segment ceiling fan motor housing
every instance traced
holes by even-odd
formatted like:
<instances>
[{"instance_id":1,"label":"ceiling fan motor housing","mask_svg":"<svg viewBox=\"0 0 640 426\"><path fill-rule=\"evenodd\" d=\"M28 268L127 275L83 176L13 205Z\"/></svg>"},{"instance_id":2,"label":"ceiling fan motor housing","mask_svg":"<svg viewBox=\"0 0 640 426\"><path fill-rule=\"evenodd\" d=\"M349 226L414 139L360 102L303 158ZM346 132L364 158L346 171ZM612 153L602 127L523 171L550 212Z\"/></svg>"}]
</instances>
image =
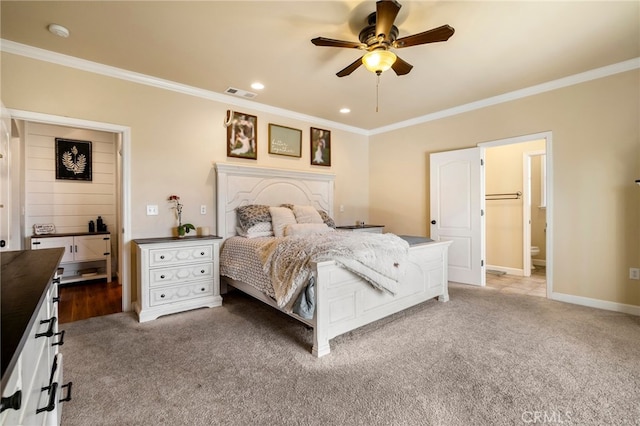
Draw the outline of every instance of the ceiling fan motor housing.
<instances>
[{"instance_id":1,"label":"ceiling fan motor housing","mask_svg":"<svg viewBox=\"0 0 640 426\"><path fill-rule=\"evenodd\" d=\"M376 33L376 12L373 12L368 16L367 21L368 25L359 33L359 39L361 43L366 44L369 51L373 47L378 47L385 46L387 49L395 41L399 33L398 28L393 24L385 41L379 39Z\"/></svg>"}]
</instances>

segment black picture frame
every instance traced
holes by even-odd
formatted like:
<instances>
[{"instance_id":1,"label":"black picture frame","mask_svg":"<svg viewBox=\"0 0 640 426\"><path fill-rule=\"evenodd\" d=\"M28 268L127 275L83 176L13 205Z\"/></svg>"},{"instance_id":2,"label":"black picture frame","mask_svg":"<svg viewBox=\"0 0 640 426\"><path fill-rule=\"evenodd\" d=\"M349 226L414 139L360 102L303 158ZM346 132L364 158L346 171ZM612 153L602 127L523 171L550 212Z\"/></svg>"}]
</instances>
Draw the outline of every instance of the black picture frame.
<instances>
[{"instance_id":1,"label":"black picture frame","mask_svg":"<svg viewBox=\"0 0 640 426\"><path fill-rule=\"evenodd\" d=\"M227 127L227 157L243 158L257 160L257 117L245 113L232 111L232 115L229 119L229 124Z\"/></svg>"},{"instance_id":2,"label":"black picture frame","mask_svg":"<svg viewBox=\"0 0 640 426\"><path fill-rule=\"evenodd\" d=\"M310 164L313 165L331 167L331 132L327 130L311 127L310 130Z\"/></svg>"},{"instance_id":3,"label":"black picture frame","mask_svg":"<svg viewBox=\"0 0 640 426\"><path fill-rule=\"evenodd\" d=\"M92 141L87 141L60 138L55 138L56 180L63 180L92 181Z\"/></svg>"}]
</instances>

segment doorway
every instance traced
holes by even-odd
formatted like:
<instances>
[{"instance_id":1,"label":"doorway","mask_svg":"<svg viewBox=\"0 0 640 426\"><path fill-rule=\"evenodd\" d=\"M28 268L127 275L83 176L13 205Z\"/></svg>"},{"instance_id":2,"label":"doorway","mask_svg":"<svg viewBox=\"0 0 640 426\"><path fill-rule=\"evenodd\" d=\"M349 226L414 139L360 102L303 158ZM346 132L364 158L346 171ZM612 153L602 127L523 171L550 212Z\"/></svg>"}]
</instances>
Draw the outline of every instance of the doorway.
<instances>
[{"instance_id":1,"label":"doorway","mask_svg":"<svg viewBox=\"0 0 640 426\"><path fill-rule=\"evenodd\" d=\"M118 281L121 285L121 311L131 311L130 253L130 243L131 239L130 224L130 158L131 132L129 127L105 123L19 110L8 109L8 113L13 120L28 122L54 125L74 128L114 133L117 140L116 154L118 158L116 169L116 178L120 189L116 201L117 228L110 230L117 235L117 253L118 265L116 273ZM22 217L13 217L11 221L21 223Z\"/></svg>"},{"instance_id":2,"label":"doorway","mask_svg":"<svg viewBox=\"0 0 640 426\"><path fill-rule=\"evenodd\" d=\"M552 292L552 263L553 259L552 210L553 203L552 136L551 132L540 133L481 143L474 148L431 154L430 182L431 202L431 238L438 240L449 240L453 241L450 251L449 275L451 281L482 286L486 285L487 256L486 218L485 214L487 207L486 167L475 168L475 164L485 166L485 154L489 148L525 143L541 139L545 155L546 180L544 190L546 197L546 231L545 235L546 249L546 260L545 277L547 298ZM511 221L518 224L519 233L516 243L499 240L493 243L500 250L506 249L515 253L517 260L512 269L502 272L511 272L515 276L524 277L525 263L530 268L530 241L525 242L522 206L517 214ZM518 169L517 187L523 187L522 152L516 161ZM511 193L523 195L523 191L517 188L499 191L496 193ZM453 229L457 232L464 228L466 233L462 236L449 232Z\"/></svg>"}]
</instances>

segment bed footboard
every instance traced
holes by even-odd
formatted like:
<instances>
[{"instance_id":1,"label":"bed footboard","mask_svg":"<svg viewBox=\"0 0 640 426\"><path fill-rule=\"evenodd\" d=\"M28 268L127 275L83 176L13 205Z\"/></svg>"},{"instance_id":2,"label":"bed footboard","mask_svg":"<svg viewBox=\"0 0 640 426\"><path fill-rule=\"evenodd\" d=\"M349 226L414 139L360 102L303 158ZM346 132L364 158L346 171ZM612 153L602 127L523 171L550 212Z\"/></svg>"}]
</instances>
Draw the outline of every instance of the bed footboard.
<instances>
[{"instance_id":1,"label":"bed footboard","mask_svg":"<svg viewBox=\"0 0 640 426\"><path fill-rule=\"evenodd\" d=\"M332 261L314 263L313 267L317 278L316 285L316 310L315 317L313 355L320 357L326 355L330 352L329 340L347 332L436 297L444 303L449 300L447 273L449 240L444 242L433 242L412 246L409 250L409 265L404 278L400 284L399 294L393 295L377 290L357 275L339 266Z\"/></svg>"}]
</instances>

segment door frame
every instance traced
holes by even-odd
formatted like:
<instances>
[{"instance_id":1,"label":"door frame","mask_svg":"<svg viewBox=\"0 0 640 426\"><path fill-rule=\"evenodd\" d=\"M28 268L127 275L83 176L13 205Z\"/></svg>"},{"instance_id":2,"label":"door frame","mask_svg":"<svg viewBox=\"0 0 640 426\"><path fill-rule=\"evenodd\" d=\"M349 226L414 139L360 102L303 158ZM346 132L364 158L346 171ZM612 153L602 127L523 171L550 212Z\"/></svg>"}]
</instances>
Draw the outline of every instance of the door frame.
<instances>
[{"instance_id":1,"label":"door frame","mask_svg":"<svg viewBox=\"0 0 640 426\"><path fill-rule=\"evenodd\" d=\"M531 192L530 179L532 172L532 158L535 157L545 155L547 151L541 150L536 150L532 151L523 152L523 239L523 275L526 277L530 277L532 264L531 253L531 241L532 237L531 226L531 211L532 207L531 202L532 196Z\"/></svg>"},{"instance_id":2,"label":"door frame","mask_svg":"<svg viewBox=\"0 0 640 426\"><path fill-rule=\"evenodd\" d=\"M552 131L544 131L546 132L537 133L478 143L477 147L486 148L528 142L543 139L545 140L545 149L546 181L545 186L547 207L546 212L546 225L547 229L546 236L546 297L550 299L553 291L553 219L553 168ZM527 251L530 259L530 245Z\"/></svg>"},{"instance_id":3,"label":"door frame","mask_svg":"<svg viewBox=\"0 0 640 426\"><path fill-rule=\"evenodd\" d=\"M119 280L122 287L122 310L126 312L131 310L131 268L130 264L131 230L131 196L130 192L131 174L130 154L131 150L131 128L127 126L54 115L14 109L7 109L12 119L92 130L110 132L120 136L121 144L118 150L120 165L120 197L117 212L121 229L114 231L119 233L118 238L118 270Z\"/></svg>"}]
</instances>

